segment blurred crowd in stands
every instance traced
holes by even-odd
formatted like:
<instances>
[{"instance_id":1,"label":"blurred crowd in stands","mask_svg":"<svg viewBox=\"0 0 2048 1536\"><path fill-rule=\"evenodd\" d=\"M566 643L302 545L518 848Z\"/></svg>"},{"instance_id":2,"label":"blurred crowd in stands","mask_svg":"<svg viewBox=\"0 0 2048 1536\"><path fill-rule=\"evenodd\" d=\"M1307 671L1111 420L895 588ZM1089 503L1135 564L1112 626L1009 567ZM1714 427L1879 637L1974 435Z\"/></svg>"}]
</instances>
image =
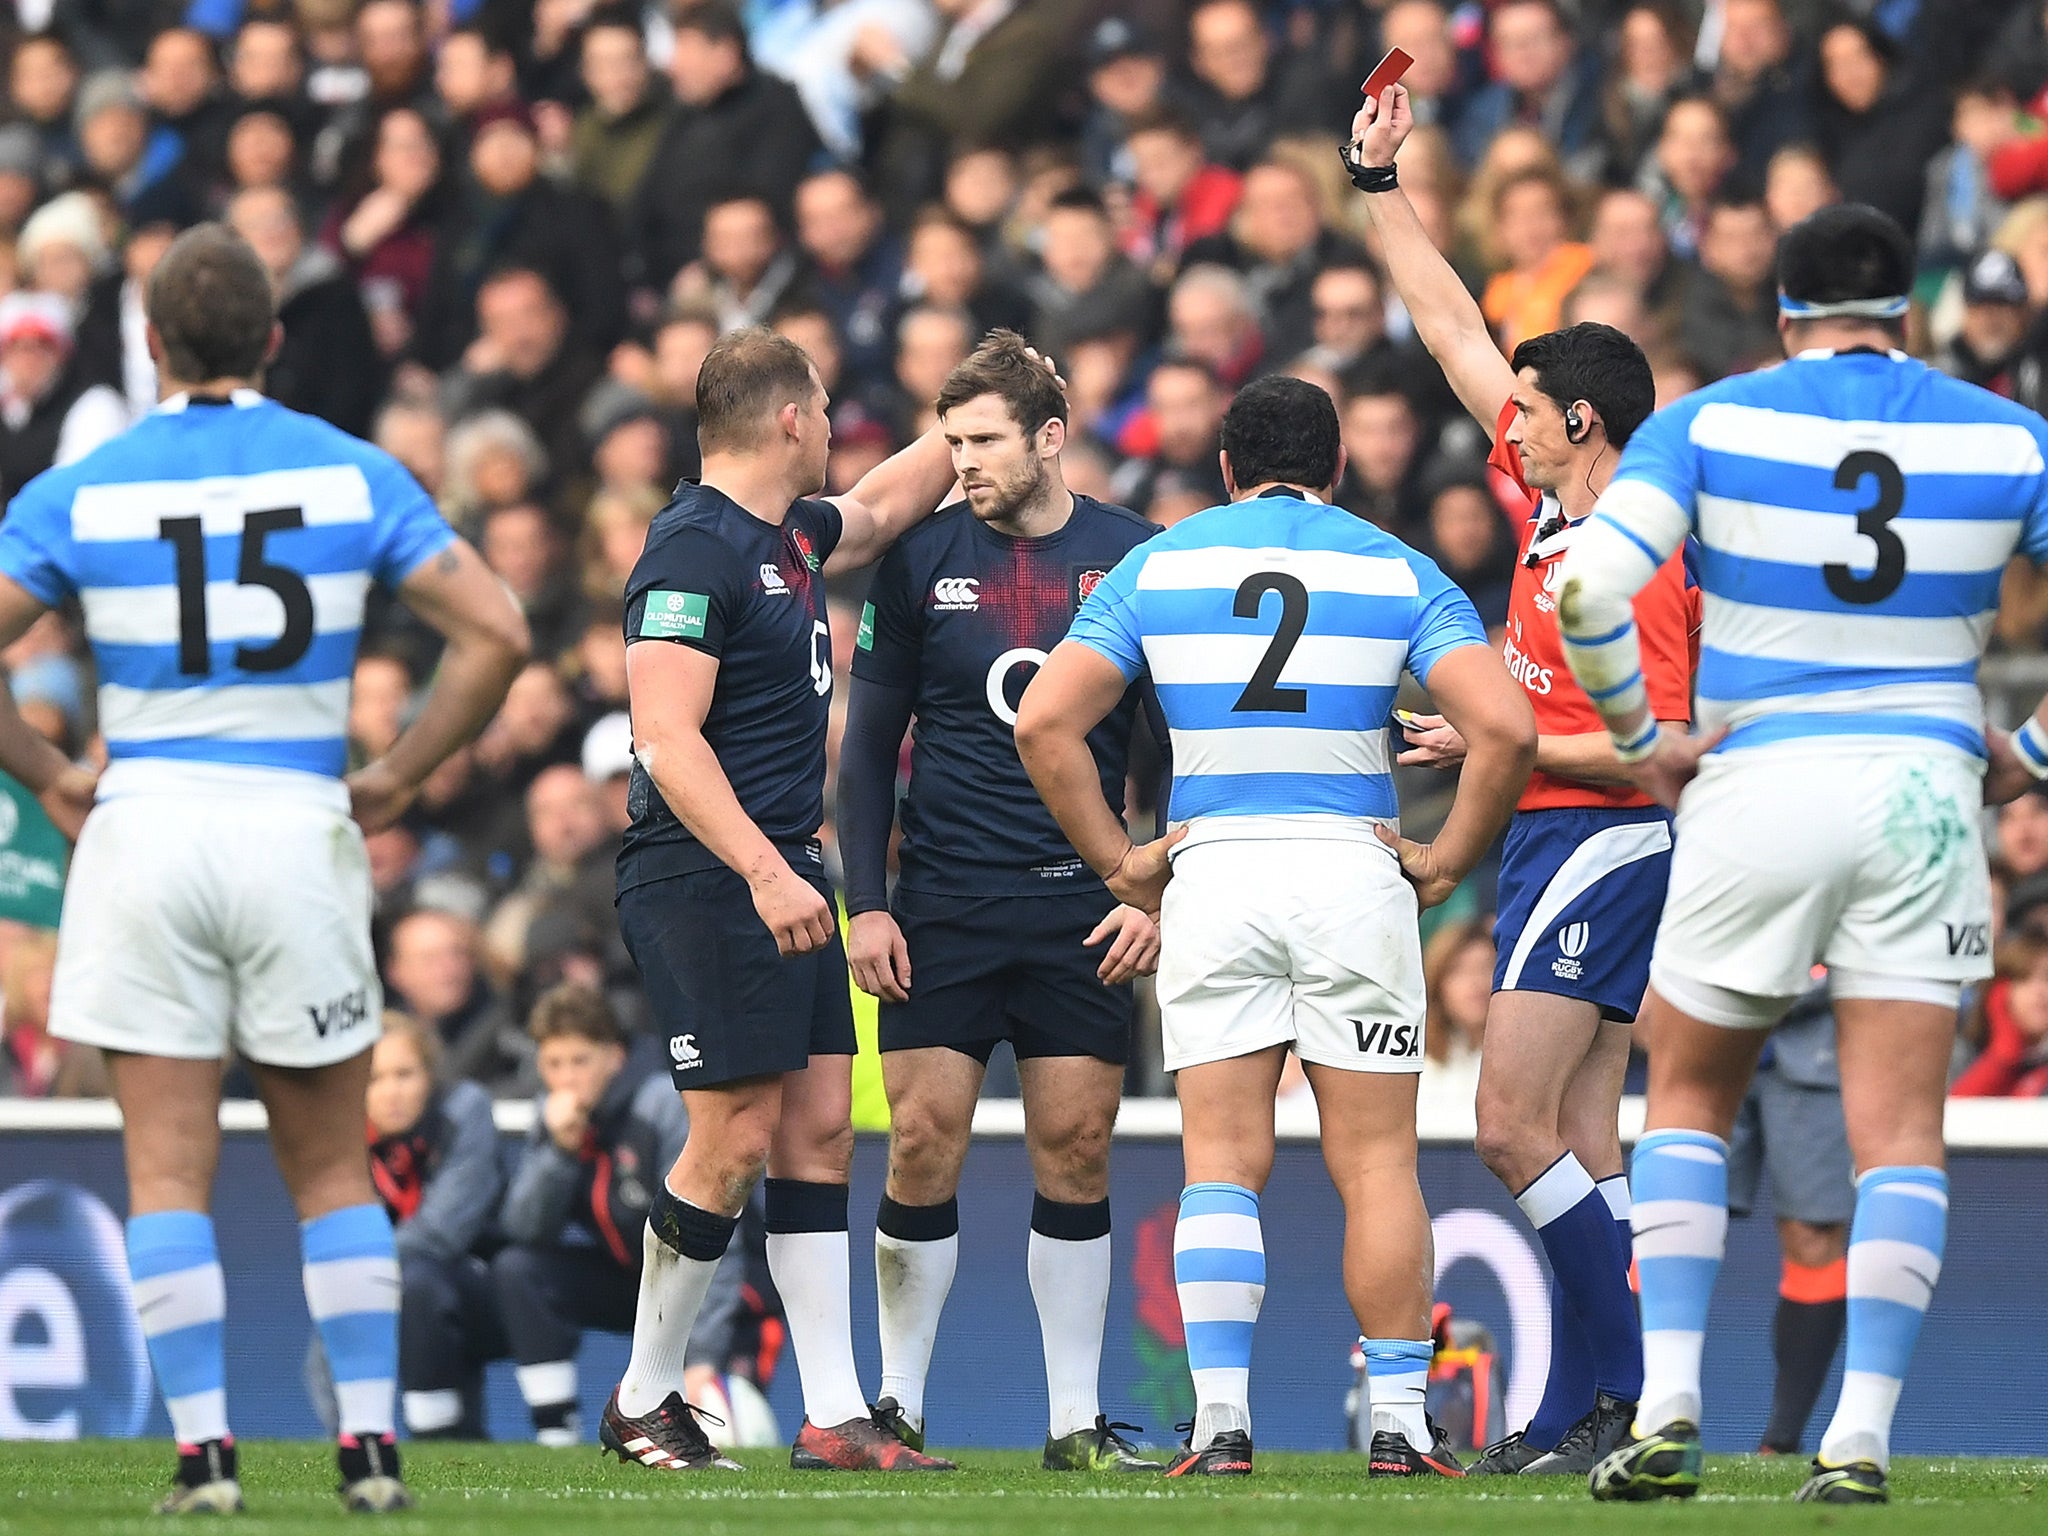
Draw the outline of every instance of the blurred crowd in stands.
<instances>
[{"instance_id":1,"label":"blurred crowd in stands","mask_svg":"<svg viewBox=\"0 0 2048 1536\"><path fill-rule=\"evenodd\" d=\"M1401 155L1401 184L1509 347L1564 322L1602 320L1641 341L1663 402L1778 356L1772 253L1779 230L1837 198L1877 204L1918 238L1912 349L1950 372L2039 407L2048 400L2048 8L2037 0L1295 0L635 0L13 0L0 10L0 497L114 434L156 402L140 294L178 228L220 218L247 236L273 274L285 333L268 392L383 445L409 467L521 600L537 655L480 741L441 770L406 823L370 839L388 997L433 1033L441 1076L518 1097L539 1087L529 1013L557 982L598 988L633 1037L643 1013L610 908L629 754L620 588L673 484L696 471L695 373L719 334L767 323L807 348L832 392L834 490L929 426L938 385L989 327L1015 326L1056 357L1071 389L1067 482L1169 525L1221 499L1216 429L1235 388L1273 370L1312 380L1337 400L1350 462L1336 499L1432 555L1498 624L1518 540L1484 468L1485 440L1415 340L1336 155L1365 74L1388 46L1406 49L1419 128ZM1997 819L2010 940L1958 1036L1961 1091L2041 1094L2048 1080L2048 800L2030 797ZM1430 941L1433 1079L1467 1103L1490 967L1490 879L1482 873L1438 920ZM49 935L18 923L0 935L6 1003L0 1082L26 1094L96 1091L97 1069L46 1039ZM22 709L72 752L94 751L93 683L74 623L54 614L4 657ZM389 608L376 614L357 674L350 733L363 758L389 745L435 663L429 635ZM1997 631L2002 650L2035 652L2048 632L2048 580L2015 569ZM834 592L835 655L844 669L861 592ZM1410 812L1426 828L1441 782L1408 784ZM1131 1070L1134 1091L1165 1089L1151 1045Z\"/></svg>"}]
</instances>

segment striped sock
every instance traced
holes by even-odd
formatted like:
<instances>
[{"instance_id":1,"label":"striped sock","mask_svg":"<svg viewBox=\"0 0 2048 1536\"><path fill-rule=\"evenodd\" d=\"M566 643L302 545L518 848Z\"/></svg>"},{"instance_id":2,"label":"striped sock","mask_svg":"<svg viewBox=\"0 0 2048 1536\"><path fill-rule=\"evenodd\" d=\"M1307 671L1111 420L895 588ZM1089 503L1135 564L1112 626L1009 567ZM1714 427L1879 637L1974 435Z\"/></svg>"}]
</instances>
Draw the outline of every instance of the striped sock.
<instances>
[{"instance_id":1,"label":"striped sock","mask_svg":"<svg viewBox=\"0 0 2048 1536\"><path fill-rule=\"evenodd\" d=\"M1890 1426L1917 1337L1941 1269L1947 1227L1948 1179L1941 1170L1920 1165L1872 1168L1859 1179L1847 1261L1847 1346L1844 1379L1834 1415L1822 1440L1820 1458L1833 1465L1864 1459L1888 1466Z\"/></svg>"},{"instance_id":2,"label":"striped sock","mask_svg":"<svg viewBox=\"0 0 2048 1536\"><path fill-rule=\"evenodd\" d=\"M225 1293L212 1219L205 1212L168 1211L131 1217L126 1226L126 1245L134 1299L158 1385L164 1396L176 1440L184 1447L228 1437L225 1395L224 1335Z\"/></svg>"},{"instance_id":3,"label":"striped sock","mask_svg":"<svg viewBox=\"0 0 2048 1536\"><path fill-rule=\"evenodd\" d=\"M1248 1385L1254 1327L1265 1292L1265 1261L1256 1192L1229 1183L1197 1183L1183 1190L1175 1234L1175 1276L1198 1408L1190 1445L1201 1450L1220 1433L1251 1430Z\"/></svg>"},{"instance_id":4,"label":"striped sock","mask_svg":"<svg viewBox=\"0 0 2048 1536\"><path fill-rule=\"evenodd\" d=\"M1434 1352L1430 1340L1364 1339L1362 1343L1367 1365L1372 1429L1403 1435L1413 1447L1425 1451L1432 1449L1433 1441L1425 1416L1428 1375Z\"/></svg>"},{"instance_id":5,"label":"striped sock","mask_svg":"<svg viewBox=\"0 0 2048 1536\"><path fill-rule=\"evenodd\" d=\"M342 1439L391 1436L394 1432L400 1280L391 1224L381 1203L342 1208L301 1224L304 1290L333 1374Z\"/></svg>"},{"instance_id":6,"label":"striped sock","mask_svg":"<svg viewBox=\"0 0 2048 1536\"><path fill-rule=\"evenodd\" d=\"M1636 1145L1632 1167L1634 1248L1640 1280L1645 1378L1635 1422L1640 1431L1653 1431L1678 1420L1699 1424L1701 1412L1700 1367L1710 1300L1725 1248L1727 1224L1727 1147L1719 1137L1692 1130L1660 1130L1644 1136Z\"/></svg>"}]
</instances>

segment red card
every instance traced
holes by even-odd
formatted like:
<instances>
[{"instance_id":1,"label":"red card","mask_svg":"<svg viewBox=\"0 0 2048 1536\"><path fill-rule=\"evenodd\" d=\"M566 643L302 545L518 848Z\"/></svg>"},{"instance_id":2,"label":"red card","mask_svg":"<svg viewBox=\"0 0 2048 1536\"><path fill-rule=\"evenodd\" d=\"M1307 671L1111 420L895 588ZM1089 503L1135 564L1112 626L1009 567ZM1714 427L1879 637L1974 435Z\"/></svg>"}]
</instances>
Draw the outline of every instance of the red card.
<instances>
[{"instance_id":1,"label":"red card","mask_svg":"<svg viewBox=\"0 0 2048 1536\"><path fill-rule=\"evenodd\" d=\"M1362 90L1364 96L1376 99L1390 86L1400 81L1413 64L1413 58L1399 47L1390 49L1372 71L1364 83Z\"/></svg>"}]
</instances>

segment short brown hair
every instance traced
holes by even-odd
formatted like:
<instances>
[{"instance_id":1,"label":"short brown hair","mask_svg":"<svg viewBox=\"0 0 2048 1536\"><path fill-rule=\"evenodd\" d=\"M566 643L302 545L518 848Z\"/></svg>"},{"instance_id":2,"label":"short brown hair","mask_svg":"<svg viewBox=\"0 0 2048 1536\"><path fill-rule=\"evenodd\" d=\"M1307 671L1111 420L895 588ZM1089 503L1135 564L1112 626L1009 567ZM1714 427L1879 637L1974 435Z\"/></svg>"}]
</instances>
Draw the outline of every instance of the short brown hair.
<instances>
[{"instance_id":1,"label":"short brown hair","mask_svg":"<svg viewBox=\"0 0 2048 1536\"><path fill-rule=\"evenodd\" d=\"M717 342L708 352L699 373L697 395L699 449L704 453L744 451L759 446L769 421L785 404L806 404L817 385L811 360L800 346L767 327L755 326L739 330Z\"/></svg>"},{"instance_id":2,"label":"short brown hair","mask_svg":"<svg viewBox=\"0 0 2048 1536\"><path fill-rule=\"evenodd\" d=\"M382 1018L382 1039L402 1039L412 1044L429 1079L438 1079L442 1055L442 1045L437 1033L424 1025L411 1014L395 1009L385 1009Z\"/></svg>"},{"instance_id":3,"label":"short brown hair","mask_svg":"<svg viewBox=\"0 0 2048 1536\"><path fill-rule=\"evenodd\" d=\"M528 1033L539 1045L558 1038L577 1038L601 1045L625 1046L625 1035L609 1002L600 990L580 983L562 982L544 992L536 1002L529 1019Z\"/></svg>"},{"instance_id":4,"label":"short brown hair","mask_svg":"<svg viewBox=\"0 0 2048 1536\"><path fill-rule=\"evenodd\" d=\"M153 271L147 289L146 314L161 338L165 371L176 381L194 383L226 378L251 378L259 372L266 358L275 317L274 295L268 273L250 244L225 225L217 222L197 225L175 238Z\"/></svg>"},{"instance_id":5,"label":"short brown hair","mask_svg":"<svg viewBox=\"0 0 2048 1536\"><path fill-rule=\"evenodd\" d=\"M1028 341L1013 330L999 329L991 332L979 347L948 376L938 396L935 411L942 418L953 409L983 395L998 395L1006 404L1014 420L1029 434L1053 419L1067 421L1069 404L1055 377L1042 361L1031 355Z\"/></svg>"}]
</instances>

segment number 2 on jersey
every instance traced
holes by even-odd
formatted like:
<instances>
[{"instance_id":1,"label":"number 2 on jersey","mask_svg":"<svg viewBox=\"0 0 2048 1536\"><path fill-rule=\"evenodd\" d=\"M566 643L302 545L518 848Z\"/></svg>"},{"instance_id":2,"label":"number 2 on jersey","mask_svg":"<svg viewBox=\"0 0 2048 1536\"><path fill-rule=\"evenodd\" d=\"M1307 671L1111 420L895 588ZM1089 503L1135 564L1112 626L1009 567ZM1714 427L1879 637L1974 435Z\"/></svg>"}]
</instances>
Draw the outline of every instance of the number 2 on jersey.
<instances>
[{"instance_id":1,"label":"number 2 on jersey","mask_svg":"<svg viewBox=\"0 0 2048 1536\"><path fill-rule=\"evenodd\" d=\"M281 600L285 622L280 636L265 646L238 645L233 661L240 670L257 673L283 671L298 662L311 646L315 624L314 606L308 582L299 572L264 559L264 543L271 532L304 527L303 509L294 507L249 512L244 519L238 558L237 584L267 588ZM207 676L212 670L206 598L206 566L203 521L198 515L161 519L160 538L173 544L179 607L179 673L186 676Z\"/></svg>"},{"instance_id":2,"label":"number 2 on jersey","mask_svg":"<svg viewBox=\"0 0 2048 1536\"><path fill-rule=\"evenodd\" d=\"M1307 713L1306 688L1275 686L1307 624L1310 594L1302 581L1290 574L1267 571L1250 575L1236 590L1233 612L1238 619L1257 619L1265 594L1272 591L1281 597L1281 609L1273 638L1233 708L1233 712Z\"/></svg>"},{"instance_id":3,"label":"number 2 on jersey","mask_svg":"<svg viewBox=\"0 0 2048 1536\"><path fill-rule=\"evenodd\" d=\"M1830 563L1822 569L1829 592L1842 601L1860 605L1875 604L1895 593L1906 576L1906 553L1903 541L1889 523L1902 510L1906 483L1894 459L1877 451L1859 450L1844 457L1832 480L1836 490L1856 490L1867 475L1876 481L1876 501L1857 512L1856 533L1871 540L1877 551L1876 567L1869 575L1856 576L1846 563Z\"/></svg>"}]
</instances>

